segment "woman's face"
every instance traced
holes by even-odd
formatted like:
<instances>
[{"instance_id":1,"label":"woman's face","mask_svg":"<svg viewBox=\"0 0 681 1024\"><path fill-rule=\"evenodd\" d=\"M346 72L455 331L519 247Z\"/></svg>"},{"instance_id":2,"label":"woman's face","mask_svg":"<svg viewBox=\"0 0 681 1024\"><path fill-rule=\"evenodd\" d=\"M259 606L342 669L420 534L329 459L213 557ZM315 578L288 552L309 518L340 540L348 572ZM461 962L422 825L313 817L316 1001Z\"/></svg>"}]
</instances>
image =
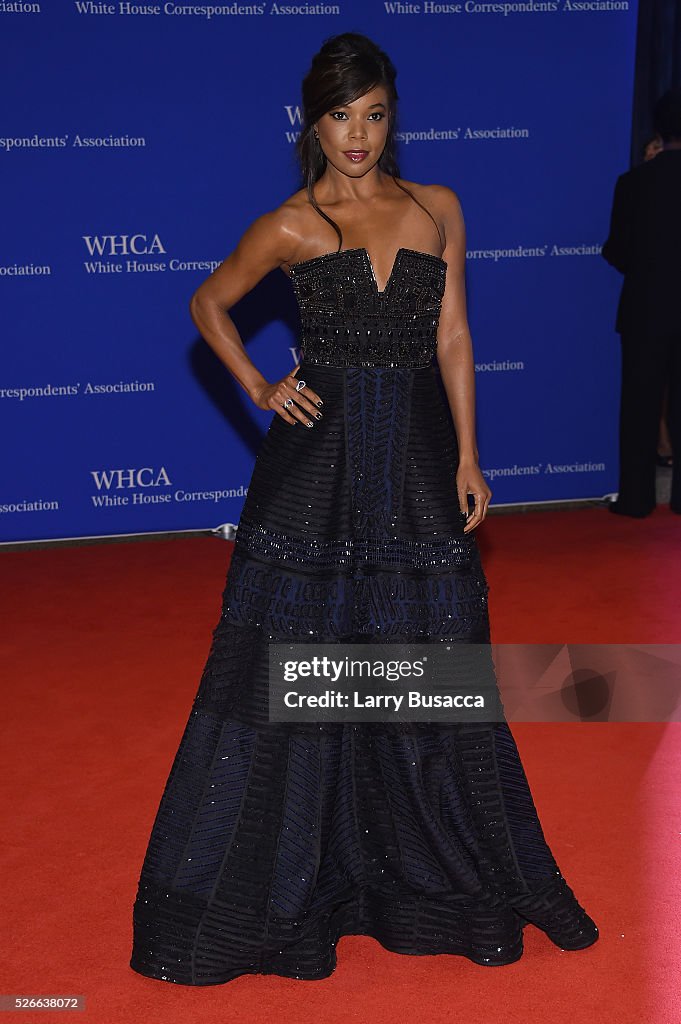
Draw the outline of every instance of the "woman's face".
<instances>
[{"instance_id":1,"label":"woman's face","mask_svg":"<svg viewBox=\"0 0 681 1024\"><path fill-rule=\"evenodd\" d=\"M339 171L353 177L361 177L377 163L384 149L388 133L389 119L389 101L385 86L378 86L347 105L332 108L317 121L320 144L328 162Z\"/></svg>"}]
</instances>

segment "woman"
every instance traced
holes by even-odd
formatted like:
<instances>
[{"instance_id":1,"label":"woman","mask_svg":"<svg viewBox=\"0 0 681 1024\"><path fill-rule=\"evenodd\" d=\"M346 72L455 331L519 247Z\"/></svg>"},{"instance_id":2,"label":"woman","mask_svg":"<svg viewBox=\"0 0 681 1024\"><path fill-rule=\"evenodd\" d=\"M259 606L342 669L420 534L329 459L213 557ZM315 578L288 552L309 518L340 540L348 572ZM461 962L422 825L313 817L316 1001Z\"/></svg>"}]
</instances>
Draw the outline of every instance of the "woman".
<instances>
[{"instance_id":1,"label":"woman","mask_svg":"<svg viewBox=\"0 0 681 1024\"><path fill-rule=\"evenodd\" d=\"M346 33L325 42L303 83L304 126L299 144L305 187L248 229L231 255L199 288L191 305L197 328L259 408L276 413L261 449L246 500L208 661L153 827L134 910L133 969L150 977L188 985L220 984L249 972L309 979L327 977L336 967L335 945L342 934L368 934L397 953L458 953L481 965L510 964L522 955L522 927L531 920L563 949L580 949L596 941L598 929L573 896L546 845L515 744L506 722L283 723L268 719L268 644L276 642L368 642L489 643L487 587L473 531L485 518L491 494L479 469L474 430L474 371L464 292L465 238L460 205L454 191L399 181L394 153L395 71L388 57L364 36ZM303 359L293 374L269 384L248 359L233 322L225 312L275 266L289 275L301 310ZM437 386L436 354L446 397Z\"/></svg>"}]
</instances>

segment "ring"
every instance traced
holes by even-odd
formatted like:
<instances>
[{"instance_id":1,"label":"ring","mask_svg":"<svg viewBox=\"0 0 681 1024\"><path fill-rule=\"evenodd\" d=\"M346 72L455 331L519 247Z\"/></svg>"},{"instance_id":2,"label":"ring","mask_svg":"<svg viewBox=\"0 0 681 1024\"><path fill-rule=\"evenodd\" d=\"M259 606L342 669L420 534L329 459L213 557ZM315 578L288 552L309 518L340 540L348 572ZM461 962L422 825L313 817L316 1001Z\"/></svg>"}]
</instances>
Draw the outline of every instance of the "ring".
<instances>
[{"instance_id":1,"label":"ring","mask_svg":"<svg viewBox=\"0 0 681 1024\"><path fill-rule=\"evenodd\" d=\"M298 380L296 384L296 389L295 387L296 392L299 392L303 390L306 386L306 382L303 380Z\"/></svg>"},{"instance_id":2,"label":"ring","mask_svg":"<svg viewBox=\"0 0 681 1024\"><path fill-rule=\"evenodd\" d=\"M288 409L292 407L294 403L292 398L288 398L283 404L283 409Z\"/></svg>"}]
</instances>

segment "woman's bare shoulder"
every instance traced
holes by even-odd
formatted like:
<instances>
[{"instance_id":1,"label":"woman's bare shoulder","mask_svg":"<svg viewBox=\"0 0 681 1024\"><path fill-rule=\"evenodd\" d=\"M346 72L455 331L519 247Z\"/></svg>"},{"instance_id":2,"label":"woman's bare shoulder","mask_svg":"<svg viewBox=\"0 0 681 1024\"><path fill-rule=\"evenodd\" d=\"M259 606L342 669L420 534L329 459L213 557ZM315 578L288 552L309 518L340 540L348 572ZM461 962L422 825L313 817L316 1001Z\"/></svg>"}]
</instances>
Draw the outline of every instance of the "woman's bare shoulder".
<instances>
[{"instance_id":1,"label":"woman's bare shoulder","mask_svg":"<svg viewBox=\"0 0 681 1024\"><path fill-rule=\"evenodd\" d=\"M277 237L277 249L282 255L282 263L291 264L297 261L306 241L317 226L318 217L311 205L305 188L301 188L283 201L276 207L261 216L258 220L265 229Z\"/></svg>"},{"instance_id":2,"label":"woman's bare shoulder","mask_svg":"<svg viewBox=\"0 0 681 1024\"><path fill-rule=\"evenodd\" d=\"M444 215L451 212L459 207L460 203L458 195L451 187L440 184L425 184L413 182L398 178L398 182L412 191L417 199L426 204L430 203L430 209L434 207Z\"/></svg>"},{"instance_id":3,"label":"woman's bare shoulder","mask_svg":"<svg viewBox=\"0 0 681 1024\"><path fill-rule=\"evenodd\" d=\"M288 197L277 206L262 213L253 220L243 234L235 251L241 254L247 252L257 252L261 258L274 264L285 264L294 262L306 236L306 226L309 233L309 205L305 189L302 189Z\"/></svg>"}]
</instances>

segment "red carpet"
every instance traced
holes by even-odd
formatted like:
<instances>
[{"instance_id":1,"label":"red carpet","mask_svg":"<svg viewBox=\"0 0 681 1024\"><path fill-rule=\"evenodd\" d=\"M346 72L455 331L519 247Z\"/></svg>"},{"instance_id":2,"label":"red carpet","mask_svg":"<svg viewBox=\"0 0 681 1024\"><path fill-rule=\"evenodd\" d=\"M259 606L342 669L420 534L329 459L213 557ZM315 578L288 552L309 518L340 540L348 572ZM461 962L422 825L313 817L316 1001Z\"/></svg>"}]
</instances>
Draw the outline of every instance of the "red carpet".
<instances>
[{"instance_id":1,"label":"red carpet","mask_svg":"<svg viewBox=\"0 0 681 1024\"><path fill-rule=\"evenodd\" d=\"M513 725L546 836L569 882L602 931L595 946L579 952L562 952L532 925L525 929L525 955L514 965L487 969L455 956L407 957L387 952L372 938L344 937L338 945L338 968L331 979L313 982L246 976L223 986L191 989L142 978L129 969L132 906L138 873L158 800L190 709L219 612L230 546L214 537L2 552L4 715L3 972L1 994L84 994L87 1008L76 1020L106 1024L225 1024L231 1022L417 1024L577 1024L600 1021L622 1024L679 1024L681 830L677 781L681 776L681 725L647 724L563 724ZM493 642L675 642L680 633L681 519L662 506L647 520L628 520L597 509L490 516L477 532L488 578ZM48 1021L58 1012L21 1012L25 1020Z\"/></svg>"}]
</instances>

